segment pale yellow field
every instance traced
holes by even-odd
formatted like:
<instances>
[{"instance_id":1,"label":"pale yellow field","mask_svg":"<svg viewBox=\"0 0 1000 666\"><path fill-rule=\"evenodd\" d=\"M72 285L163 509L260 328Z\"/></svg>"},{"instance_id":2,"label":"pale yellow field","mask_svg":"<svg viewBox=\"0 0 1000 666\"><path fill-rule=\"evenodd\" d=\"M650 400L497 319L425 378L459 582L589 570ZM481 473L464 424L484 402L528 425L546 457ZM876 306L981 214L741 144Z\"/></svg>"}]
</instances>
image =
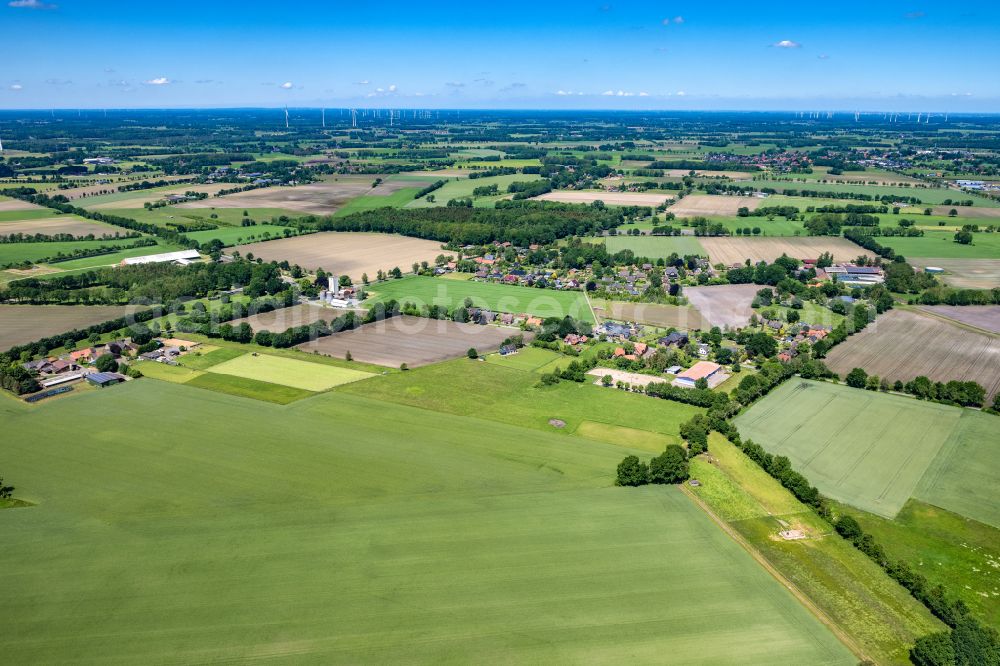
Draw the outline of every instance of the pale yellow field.
<instances>
[{"instance_id":1,"label":"pale yellow field","mask_svg":"<svg viewBox=\"0 0 1000 666\"><path fill-rule=\"evenodd\" d=\"M163 190L149 191L137 191L130 193L134 195L114 201L106 202L84 207L95 210L109 210L142 208L144 203L160 201L170 194L183 194L190 191L209 194L211 196L202 203L207 203L219 200L211 197L221 190L235 187L232 183L194 184L189 183Z\"/></svg>"},{"instance_id":2,"label":"pale yellow field","mask_svg":"<svg viewBox=\"0 0 1000 666\"><path fill-rule=\"evenodd\" d=\"M755 238L725 237L701 237L699 241L708 254L712 263L722 263L728 265L741 264L748 259L753 263L764 261L770 263L784 254L796 259L816 259L824 252L831 252L835 261L848 261L863 255L873 259L875 255L845 239L836 237L777 237Z\"/></svg>"},{"instance_id":3,"label":"pale yellow field","mask_svg":"<svg viewBox=\"0 0 1000 666\"><path fill-rule=\"evenodd\" d=\"M537 200L555 201L566 203L592 203L599 200L608 205L629 206L649 206L653 208L673 199L671 195L630 192L586 191L556 191L537 196Z\"/></svg>"},{"instance_id":4,"label":"pale yellow field","mask_svg":"<svg viewBox=\"0 0 1000 666\"><path fill-rule=\"evenodd\" d=\"M371 186L377 176L366 175L364 176L338 176L336 180L331 179L326 181L290 187L272 187L237 193L216 198L179 204L178 208L200 209L209 208L279 208L317 215L331 214L340 208L349 200L375 191ZM377 187L379 193L386 194L399 186L388 182Z\"/></svg>"},{"instance_id":5,"label":"pale yellow field","mask_svg":"<svg viewBox=\"0 0 1000 666\"><path fill-rule=\"evenodd\" d=\"M668 210L679 217L708 216L735 216L739 208L744 207L754 211L763 200L755 197L747 197L712 195L691 195L684 198L672 205Z\"/></svg>"}]
</instances>

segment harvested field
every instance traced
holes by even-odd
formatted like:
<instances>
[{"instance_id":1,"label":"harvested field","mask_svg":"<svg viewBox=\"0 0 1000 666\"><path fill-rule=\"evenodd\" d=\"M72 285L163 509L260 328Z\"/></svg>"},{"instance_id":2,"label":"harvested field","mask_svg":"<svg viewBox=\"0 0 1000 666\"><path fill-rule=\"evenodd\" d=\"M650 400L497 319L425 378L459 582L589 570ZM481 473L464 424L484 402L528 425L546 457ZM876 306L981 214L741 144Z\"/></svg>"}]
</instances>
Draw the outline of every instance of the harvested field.
<instances>
[{"instance_id":1,"label":"harvested field","mask_svg":"<svg viewBox=\"0 0 1000 666\"><path fill-rule=\"evenodd\" d=\"M665 194L636 193L630 192L589 191L554 191L536 197L537 200L553 201L568 203L592 203L599 200L608 205L627 206L646 206L655 207L673 199L673 195Z\"/></svg>"},{"instance_id":2,"label":"harvested field","mask_svg":"<svg viewBox=\"0 0 1000 666\"><path fill-rule=\"evenodd\" d=\"M64 190L59 190L58 193L72 200L100 195L102 192L113 191L117 191L117 187L127 183L120 181L109 184L98 184L84 185ZM150 178L150 180L163 181L174 181L190 179L190 175L158 175L154 178Z\"/></svg>"},{"instance_id":3,"label":"harvested field","mask_svg":"<svg viewBox=\"0 0 1000 666\"><path fill-rule=\"evenodd\" d=\"M905 382L922 375L934 381L946 381L953 380L976 381L986 389L989 402L1000 390L1000 337L977 333L949 323L939 318L911 311L891 310L883 314L863 331L833 348L826 358L827 367L842 375L857 367L891 381L900 380Z\"/></svg>"},{"instance_id":4,"label":"harvested field","mask_svg":"<svg viewBox=\"0 0 1000 666\"><path fill-rule=\"evenodd\" d=\"M30 210L35 210L43 208L34 204L15 199L0 198L0 212Z\"/></svg>"},{"instance_id":5,"label":"harvested field","mask_svg":"<svg viewBox=\"0 0 1000 666\"><path fill-rule=\"evenodd\" d=\"M819 257L824 252L831 252L835 261L847 261L863 255L873 258L874 254L843 238L831 237L775 237L753 238L727 237L702 237L700 242L707 252L712 263L722 263L727 265L742 264L748 259L753 263L764 261L770 263L784 254L799 260Z\"/></svg>"},{"instance_id":6,"label":"harvested field","mask_svg":"<svg viewBox=\"0 0 1000 666\"><path fill-rule=\"evenodd\" d=\"M756 293L761 287L753 284L740 284L736 285L719 285L695 287L685 287L682 293L701 314L710 326L741 328L747 326L753 313L751 305Z\"/></svg>"},{"instance_id":7,"label":"harvested field","mask_svg":"<svg viewBox=\"0 0 1000 666\"><path fill-rule=\"evenodd\" d=\"M243 323L248 323L254 331L265 330L275 333L283 332L289 328L307 325L322 320L328 323L340 315L345 314L347 310L324 307L308 304L302 304L258 314L230 322L234 326Z\"/></svg>"},{"instance_id":8,"label":"harvested field","mask_svg":"<svg viewBox=\"0 0 1000 666\"><path fill-rule=\"evenodd\" d=\"M981 329L995 333L1000 334L1000 306L958 306L939 305L935 306L921 306L922 310Z\"/></svg>"},{"instance_id":9,"label":"harvested field","mask_svg":"<svg viewBox=\"0 0 1000 666\"><path fill-rule=\"evenodd\" d=\"M733 171L716 171L695 169L694 171L696 176L711 178L728 178L736 180L751 180L754 174L749 172ZM681 178L689 174L691 170L677 169L669 169L664 171L664 176L674 178Z\"/></svg>"},{"instance_id":10,"label":"harvested field","mask_svg":"<svg viewBox=\"0 0 1000 666\"><path fill-rule=\"evenodd\" d=\"M939 276L942 281L951 286L970 289L988 289L1000 286L1000 259L924 258L908 258L908 262L917 267L924 268L931 266L943 268L946 273Z\"/></svg>"},{"instance_id":11,"label":"harvested field","mask_svg":"<svg viewBox=\"0 0 1000 666\"><path fill-rule=\"evenodd\" d=\"M763 200L756 197L747 197L712 195L692 195L684 198L671 206L668 210L679 217L706 216L733 216L737 214L739 208L746 207L751 210L758 208Z\"/></svg>"},{"instance_id":12,"label":"harvested field","mask_svg":"<svg viewBox=\"0 0 1000 666\"><path fill-rule=\"evenodd\" d=\"M397 266L408 272L412 263L426 260L431 261L441 252L441 243L391 234L342 232L323 232L290 238L238 246L234 249L245 255L249 252L268 261L275 260L280 261L285 260L311 270L321 267L328 272L359 279L364 272L374 279L378 270L388 271Z\"/></svg>"},{"instance_id":13,"label":"harvested field","mask_svg":"<svg viewBox=\"0 0 1000 666\"><path fill-rule=\"evenodd\" d=\"M647 325L668 328L672 327L687 330L707 329L711 327L696 308L687 306L681 306L596 300L592 304L596 315L601 319L610 319L635 322Z\"/></svg>"},{"instance_id":14,"label":"harvested field","mask_svg":"<svg viewBox=\"0 0 1000 666\"><path fill-rule=\"evenodd\" d=\"M248 191L215 198L178 204L178 208L194 209L213 208L280 208L318 215L329 214L335 212L348 201L356 197L373 192L372 183L376 176L341 176L337 179L291 187L274 187ZM393 186L386 182L377 189L385 188L386 195L398 187L408 186L401 182Z\"/></svg>"},{"instance_id":15,"label":"harvested field","mask_svg":"<svg viewBox=\"0 0 1000 666\"><path fill-rule=\"evenodd\" d=\"M0 305L0 351L49 336L87 327L91 325L118 318L146 308L139 306L114 306Z\"/></svg>"},{"instance_id":16,"label":"harvested field","mask_svg":"<svg viewBox=\"0 0 1000 666\"><path fill-rule=\"evenodd\" d=\"M520 332L513 329L468 324L406 316L398 316L299 345L298 349L309 352L314 351L333 357L344 358L349 350L354 360L389 367L397 367L403 363L415 367L462 356L473 346L481 354L497 350L503 340Z\"/></svg>"},{"instance_id":17,"label":"harvested field","mask_svg":"<svg viewBox=\"0 0 1000 666\"><path fill-rule=\"evenodd\" d=\"M98 223L70 215L56 217L6 222L0 222L0 235L23 234L43 234L47 235L68 234L80 237L92 234L99 238L102 234L126 233L127 230Z\"/></svg>"}]
</instances>

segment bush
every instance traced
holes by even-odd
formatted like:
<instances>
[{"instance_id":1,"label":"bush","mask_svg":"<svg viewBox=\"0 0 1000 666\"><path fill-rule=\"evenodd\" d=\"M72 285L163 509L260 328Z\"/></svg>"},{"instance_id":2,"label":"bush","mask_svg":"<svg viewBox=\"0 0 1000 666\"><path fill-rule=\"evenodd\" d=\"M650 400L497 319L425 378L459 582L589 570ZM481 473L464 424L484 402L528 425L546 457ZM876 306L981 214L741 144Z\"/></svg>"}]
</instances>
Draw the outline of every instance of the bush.
<instances>
[{"instance_id":1,"label":"bush","mask_svg":"<svg viewBox=\"0 0 1000 666\"><path fill-rule=\"evenodd\" d=\"M664 452L650 461L649 470L649 476L650 482L660 484L672 484L681 483L689 478L689 465L686 453L682 447L673 444L668 446Z\"/></svg>"},{"instance_id":2,"label":"bush","mask_svg":"<svg viewBox=\"0 0 1000 666\"><path fill-rule=\"evenodd\" d=\"M476 349L474 348L469 348L467 352L467 356L469 359L473 359L473 360L478 358L478 353Z\"/></svg>"},{"instance_id":3,"label":"bush","mask_svg":"<svg viewBox=\"0 0 1000 666\"><path fill-rule=\"evenodd\" d=\"M616 486L638 486L643 485L649 482L649 469L647 465L641 462L637 456L631 455L624 458L617 468Z\"/></svg>"}]
</instances>

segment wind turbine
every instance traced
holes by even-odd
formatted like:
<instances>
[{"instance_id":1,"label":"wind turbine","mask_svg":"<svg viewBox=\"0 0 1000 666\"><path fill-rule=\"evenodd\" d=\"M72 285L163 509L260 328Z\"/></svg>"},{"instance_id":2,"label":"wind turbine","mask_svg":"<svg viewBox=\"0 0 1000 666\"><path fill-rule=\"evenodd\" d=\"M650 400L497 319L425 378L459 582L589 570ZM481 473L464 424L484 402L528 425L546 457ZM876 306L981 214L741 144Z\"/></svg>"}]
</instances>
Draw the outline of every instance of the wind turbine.
<instances>
[{"instance_id":1,"label":"wind turbine","mask_svg":"<svg viewBox=\"0 0 1000 666\"><path fill-rule=\"evenodd\" d=\"M321 108L322 127L325 128L325 108L323 108L322 110Z\"/></svg>"},{"instance_id":2,"label":"wind turbine","mask_svg":"<svg viewBox=\"0 0 1000 666\"><path fill-rule=\"evenodd\" d=\"M284 110L286 129L289 129L289 114L287 106L285 106Z\"/></svg>"},{"instance_id":3,"label":"wind turbine","mask_svg":"<svg viewBox=\"0 0 1000 666\"><path fill-rule=\"evenodd\" d=\"M351 109L351 117L352 127L355 128L357 127L357 113L356 109Z\"/></svg>"}]
</instances>

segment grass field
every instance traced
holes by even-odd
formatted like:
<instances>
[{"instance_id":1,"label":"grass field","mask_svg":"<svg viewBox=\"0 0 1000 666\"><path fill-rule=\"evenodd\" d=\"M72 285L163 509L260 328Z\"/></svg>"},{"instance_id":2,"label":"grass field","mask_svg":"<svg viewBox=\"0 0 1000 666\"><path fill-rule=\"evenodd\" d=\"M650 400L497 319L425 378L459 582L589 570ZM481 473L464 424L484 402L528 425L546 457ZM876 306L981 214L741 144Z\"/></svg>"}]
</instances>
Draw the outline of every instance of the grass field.
<instances>
[{"instance_id":1,"label":"grass field","mask_svg":"<svg viewBox=\"0 0 1000 666\"><path fill-rule=\"evenodd\" d=\"M878 237L878 243L891 248L905 257L921 258L1000 259L1000 233L973 233L973 243L969 245L960 244L954 241L954 232L940 232L926 231L923 237Z\"/></svg>"},{"instance_id":2,"label":"grass field","mask_svg":"<svg viewBox=\"0 0 1000 666\"><path fill-rule=\"evenodd\" d=\"M675 253L680 256L691 255L707 256L707 253L696 236L610 236L605 238L606 249L610 254L626 250L632 250L637 257L646 257L651 259L666 258Z\"/></svg>"},{"instance_id":3,"label":"grass field","mask_svg":"<svg viewBox=\"0 0 1000 666\"><path fill-rule=\"evenodd\" d=\"M762 559L799 590L842 631L851 637L866 656L881 664L910 664L906 648L918 636L944 628L936 619L867 557L833 533L830 527L730 443L717 434L712 434L709 443L709 458L702 455L691 462L691 474L702 483L692 491L703 501ZM777 533L786 529L800 529L807 537L799 540L783 540Z\"/></svg>"},{"instance_id":4,"label":"grass field","mask_svg":"<svg viewBox=\"0 0 1000 666\"><path fill-rule=\"evenodd\" d=\"M525 313L543 317L569 315L585 321L593 322L594 318L583 291L562 291L469 281L444 280L422 276L413 276L370 285L370 292L374 297L371 302L395 299L401 303L407 302L419 305L433 305L444 306L450 309L461 306L465 298L471 298L475 306L488 308L496 312Z\"/></svg>"},{"instance_id":5,"label":"grass field","mask_svg":"<svg viewBox=\"0 0 1000 666\"><path fill-rule=\"evenodd\" d=\"M206 352L192 352L181 357L180 362L183 366L196 370L205 370L217 364L243 356L247 351L243 348L219 348Z\"/></svg>"},{"instance_id":6,"label":"grass field","mask_svg":"<svg viewBox=\"0 0 1000 666\"><path fill-rule=\"evenodd\" d=\"M17 243L0 243L0 265L4 265L23 261L36 262L41 259L53 257L59 254L68 255L77 250L90 250L106 246L120 247L134 243L136 239L120 239L116 240L72 241ZM145 253L158 253L157 247L138 248ZM109 254L91 258L98 260L102 260L109 263L114 261L106 258L114 255ZM80 260L54 263L57 268Z\"/></svg>"},{"instance_id":7,"label":"grass field","mask_svg":"<svg viewBox=\"0 0 1000 666\"><path fill-rule=\"evenodd\" d=\"M322 391L343 384L371 377L370 373L300 360L279 357L266 354L246 354L211 366L211 373L230 375L311 391Z\"/></svg>"},{"instance_id":8,"label":"grass field","mask_svg":"<svg viewBox=\"0 0 1000 666\"><path fill-rule=\"evenodd\" d=\"M427 196L409 202L406 207L411 208L445 206L450 199L473 198L473 190L479 187L487 187L496 183L500 195L506 194L508 186L514 182L529 182L540 180L541 176L534 174L511 174L473 179L463 178L451 178L441 177L448 181L445 185L431 193L435 197L433 202L427 202ZM499 197L483 197L481 199L494 201Z\"/></svg>"},{"instance_id":9,"label":"grass field","mask_svg":"<svg viewBox=\"0 0 1000 666\"><path fill-rule=\"evenodd\" d=\"M996 628L1000 628L1000 529L917 500L910 500L893 520L860 511L846 505L838 506L838 511L851 514L858 520L865 532L873 535L893 559L902 559L927 579L931 585L941 584L968 604L975 616Z\"/></svg>"},{"instance_id":10,"label":"grass field","mask_svg":"<svg viewBox=\"0 0 1000 666\"><path fill-rule=\"evenodd\" d=\"M1000 524L1000 500L993 491L1000 482L994 467L985 463L998 454L998 440L988 434L997 417L981 413L889 394L865 391L828 383L794 379L784 384L735 420L743 436L761 444L768 452L788 456L794 467L827 496L877 515L892 519L912 496L993 525Z\"/></svg>"},{"instance_id":11,"label":"grass field","mask_svg":"<svg viewBox=\"0 0 1000 666\"><path fill-rule=\"evenodd\" d=\"M545 349L533 347L524 347L514 355L502 356L498 354L492 354L487 357L487 362L506 367L524 371L536 371L547 364L557 360L567 358L557 352Z\"/></svg>"},{"instance_id":12,"label":"grass field","mask_svg":"<svg viewBox=\"0 0 1000 666\"><path fill-rule=\"evenodd\" d=\"M400 208L413 201L415 195L422 189L418 187L406 187L386 195L379 192L377 187L371 192L351 200L336 212L335 216L344 216L354 213L386 207Z\"/></svg>"},{"instance_id":13,"label":"grass field","mask_svg":"<svg viewBox=\"0 0 1000 666\"><path fill-rule=\"evenodd\" d=\"M163 382L143 380L32 407L0 401L5 430L4 473L34 507L0 511L5 546L0 556L6 613L0 647L10 662L173 663L269 660L327 663L501 661L514 663L643 662L723 663L739 653L741 663L855 664L854 657L788 593L675 488L619 489L609 483L622 449L593 441L374 401L343 393L321 395L291 406L267 405ZM92 419L111 402L111 416ZM131 415L142 414L142 438Z\"/></svg>"}]
</instances>

